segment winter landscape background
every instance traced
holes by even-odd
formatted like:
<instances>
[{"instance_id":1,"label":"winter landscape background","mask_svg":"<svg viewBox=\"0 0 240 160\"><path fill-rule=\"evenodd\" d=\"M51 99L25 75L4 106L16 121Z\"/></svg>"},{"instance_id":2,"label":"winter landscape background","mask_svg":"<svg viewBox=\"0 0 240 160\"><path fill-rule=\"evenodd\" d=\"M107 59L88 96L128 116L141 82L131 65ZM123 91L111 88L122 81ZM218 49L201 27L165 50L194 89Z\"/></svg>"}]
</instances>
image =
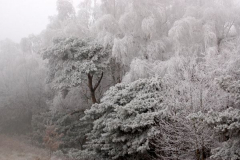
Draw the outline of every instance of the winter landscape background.
<instances>
[{"instance_id":1,"label":"winter landscape background","mask_svg":"<svg viewBox=\"0 0 240 160\"><path fill-rule=\"evenodd\" d=\"M15 4L1 0L1 11L0 52L0 160L240 160L240 0L234 0L78 0L57 0L48 4L44 1L35 3L32 9L31 3L24 2L25 8L18 8L19 2ZM26 10L29 15L38 13L43 16L30 18L19 13ZM23 31L19 23L24 21L24 16L29 24ZM21 16L22 20L15 17L13 22L10 17L14 14ZM11 11L7 9L7 5L13 7ZM44 19L50 13L48 21ZM13 33L14 24L17 29Z\"/></svg>"}]
</instances>

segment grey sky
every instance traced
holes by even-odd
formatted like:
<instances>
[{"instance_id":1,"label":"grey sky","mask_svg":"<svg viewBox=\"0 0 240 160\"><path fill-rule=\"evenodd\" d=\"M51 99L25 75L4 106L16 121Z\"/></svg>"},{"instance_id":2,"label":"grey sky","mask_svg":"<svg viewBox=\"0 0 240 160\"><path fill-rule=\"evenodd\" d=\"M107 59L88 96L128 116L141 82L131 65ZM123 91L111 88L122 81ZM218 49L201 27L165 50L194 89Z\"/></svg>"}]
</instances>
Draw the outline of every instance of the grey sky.
<instances>
[{"instance_id":1,"label":"grey sky","mask_svg":"<svg viewBox=\"0 0 240 160\"><path fill-rule=\"evenodd\" d=\"M16 42L19 42L21 38L25 37L32 33L37 34L41 32L46 26L49 22L48 17L57 13L56 10L56 0L0 0L0 40L2 40L8 38ZM82 0L74 0L74 4L75 6Z\"/></svg>"}]
</instances>

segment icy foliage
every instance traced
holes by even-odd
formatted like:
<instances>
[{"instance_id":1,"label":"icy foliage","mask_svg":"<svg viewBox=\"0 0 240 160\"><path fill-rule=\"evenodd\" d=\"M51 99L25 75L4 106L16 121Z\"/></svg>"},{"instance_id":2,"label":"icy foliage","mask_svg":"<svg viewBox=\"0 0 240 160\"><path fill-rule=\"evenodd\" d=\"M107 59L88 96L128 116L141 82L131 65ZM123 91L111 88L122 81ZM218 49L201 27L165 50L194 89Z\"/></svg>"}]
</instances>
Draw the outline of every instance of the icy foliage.
<instances>
[{"instance_id":1,"label":"icy foliage","mask_svg":"<svg viewBox=\"0 0 240 160\"><path fill-rule=\"evenodd\" d=\"M63 20L65 19L74 17L75 13L74 8L70 0L58 0L57 3L57 7L58 15L59 19Z\"/></svg>"},{"instance_id":2,"label":"icy foliage","mask_svg":"<svg viewBox=\"0 0 240 160\"><path fill-rule=\"evenodd\" d=\"M79 110L79 109L83 110L89 107L91 104L89 101L88 97L85 95L86 93L87 88L86 87L82 87L80 88L75 88L71 89L65 97L62 96L63 93L58 93L54 98L50 107L50 110L54 113L60 112L61 113L67 112L71 112L75 110Z\"/></svg>"},{"instance_id":3,"label":"icy foliage","mask_svg":"<svg viewBox=\"0 0 240 160\"><path fill-rule=\"evenodd\" d=\"M183 53L189 50L195 50L202 47L202 34L201 21L193 17L188 17L184 18L175 22L173 26L169 31L169 38L170 36L173 40L175 44L175 47L176 53L180 53L183 52Z\"/></svg>"},{"instance_id":4,"label":"icy foliage","mask_svg":"<svg viewBox=\"0 0 240 160\"><path fill-rule=\"evenodd\" d=\"M62 39L57 39L54 41L54 45L44 50L43 51L43 58L48 60L48 65L50 70L49 73L49 82L53 83L54 88L59 89L65 89L71 87L77 86L82 83L83 80L87 78L86 75L89 74L95 74L97 75L102 73L107 64L108 60L108 53L102 45L87 40L83 40L76 38L64 38Z\"/></svg>"},{"instance_id":5,"label":"icy foliage","mask_svg":"<svg viewBox=\"0 0 240 160\"><path fill-rule=\"evenodd\" d=\"M31 36L21 41L21 49L28 54L32 54L45 47L42 53L49 69L48 82L50 87L62 91L58 92L45 93L41 89L47 86L42 84L45 73L41 67L44 63L37 57L22 58L18 45L7 42L0 47L0 65L0 103L9 110L1 110L1 123L7 128L9 124L4 122L12 117L4 114L9 112L12 105L25 113L25 106L39 111L42 106L52 111L35 115L32 120L33 138L41 142L47 125L55 125L59 134L65 134L61 139L64 143L58 148L71 159L89 159L148 160L152 159L165 160L177 159L204 160L209 159L225 160L229 159L238 160L240 149L239 131L240 99L240 40L239 36L240 24L239 2L235 0L160 0L83 0L79 6L79 11L76 13L70 0L58 0L57 6L58 14L50 18L50 22L46 29L38 36ZM90 36L92 39L83 39Z\"/></svg>"},{"instance_id":6,"label":"icy foliage","mask_svg":"<svg viewBox=\"0 0 240 160\"><path fill-rule=\"evenodd\" d=\"M212 151L213 152L213 156L212 154L211 158L217 158L215 159L219 158L223 159L223 160L231 158L229 159L234 160L238 160L240 157L239 152L240 154L240 149L239 144L240 146L240 140L238 139L233 139L229 140L227 142L223 142L221 146L217 148Z\"/></svg>"},{"instance_id":7,"label":"icy foliage","mask_svg":"<svg viewBox=\"0 0 240 160\"><path fill-rule=\"evenodd\" d=\"M119 84L110 88L102 99L100 104L95 104L89 110L85 111L85 115L84 119L94 119L93 125L93 129L88 136L89 143L88 141L87 147L91 150L95 151L97 155L107 159L116 159L120 157L130 157L135 155L138 156L144 155L146 157L153 156L150 150L154 149L149 146L151 140L158 132L155 126L156 122L156 118L167 118L169 114L167 106L164 102L163 95L165 91L165 87L163 86L160 78L153 78L151 79L142 79L129 84Z\"/></svg>"},{"instance_id":8,"label":"icy foliage","mask_svg":"<svg viewBox=\"0 0 240 160\"><path fill-rule=\"evenodd\" d=\"M209 111L207 116L206 121L208 124L213 125L216 132L220 133L224 133L229 132L228 134L229 136L233 136L239 134L240 126L240 111L239 109L229 108L221 112L217 113L213 111Z\"/></svg>"},{"instance_id":9,"label":"icy foliage","mask_svg":"<svg viewBox=\"0 0 240 160\"><path fill-rule=\"evenodd\" d=\"M154 36L156 32L156 28L155 19L153 15L152 15L148 17L144 19L143 18L142 25L142 29L145 34L150 38Z\"/></svg>"},{"instance_id":10,"label":"icy foliage","mask_svg":"<svg viewBox=\"0 0 240 160\"><path fill-rule=\"evenodd\" d=\"M137 38L131 35L127 36L125 36L125 37L121 39L117 38L114 40L114 44L112 53L115 58L120 62L125 65L129 65L134 58L135 57L139 57L140 53L138 53L139 49L140 48L141 48L139 41Z\"/></svg>"},{"instance_id":11,"label":"icy foliage","mask_svg":"<svg viewBox=\"0 0 240 160\"><path fill-rule=\"evenodd\" d=\"M119 24L122 30L127 34L133 33L136 27L137 15L135 12L131 11L132 12L125 13L121 18L119 21Z\"/></svg>"},{"instance_id":12,"label":"icy foliage","mask_svg":"<svg viewBox=\"0 0 240 160\"><path fill-rule=\"evenodd\" d=\"M96 21L91 30L92 30L92 33L96 35L97 39L99 39L104 45L105 46L110 45L108 44L113 45L114 37L116 35L120 33L120 29L118 24L114 17L111 15L104 15Z\"/></svg>"},{"instance_id":13,"label":"icy foliage","mask_svg":"<svg viewBox=\"0 0 240 160\"><path fill-rule=\"evenodd\" d=\"M219 80L219 84L225 91L229 93L229 100L235 104L235 106L239 108L238 105L239 107L240 101L240 80L236 79L234 79L234 78L230 76L227 76Z\"/></svg>"},{"instance_id":14,"label":"icy foliage","mask_svg":"<svg viewBox=\"0 0 240 160\"><path fill-rule=\"evenodd\" d=\"M221 112L219 112L209 111L207 115L206 114L205 122L214 128L215 133L216 131L216 136L221 138L223 142L217 148L213 149L212 154L213 152L212 158L228 159L235 160L239 159L240 157L239 152L240 154L240 146L239 148L240 142L240 109L229 108Z\"/></svg>"},{"instance_id":15,"label":"icy foliage","mask_svg":"<svg viewBox=\"0 0 240 160\"><path fill-rule=\"evenodd\" d=\"M203 27L204 37L204 41L205 49L210 48L208 47L213 47L217 45L217 38L216 31L214 27L214 24L210 23L206 23Z\"/></svg>"},{"instance_id":16,"label":"icy foliage","mask_svg":"<svg viewBox=\"0 0 240 160\"><path fill-rule=\"evenodd\" d=\"M172 48L171 50L172 46L171 41L168 37L164 37L160 40L157 40L150 42L147 46L146 52L148 57L148 59L153 60L159 60L164 61L169 60L173 53L172 52Z\"/></svg>"},{"instance_id":17,"label":"icy foliage","mask_svg":"<svg viewBox=\"0 0 240 160\"><path fill-rule=\"evenodd\" d=\"M220 159L224 160L227 159L231 159L236 160L240 158L239 152L240 150L239 146L240 138L239 140L240 134L239 136L240 126L240 109L228 108L228 109L221 111L217 111L211 110L207 112L209 113L204 113L200 112L191 114L187 117L196 123L197 124L197 128L199 132L203 132L204 130L205 129L200 126L204 126L208 128L208 134L204 134L204 139L209 136L209 133L212 133L212 130L215 134L211 136L214 136L209 138L211 145L210 145L212 149L211 152L212 153L211 158L216 159ZM212 143L213 139L218 140L221 142L219 143ZM200 134L203 135L203 133ZM206 141L205 144L206 146Z\"/></svg>"},{"instance_id":18,"label":"icy foliage","mask_svg":"<svg viewBox=\"0 0 240 160\"><path fill-rule=\"evenodd\" d=\"M121 32L115 38L113 45L113 56L120 62L125 66L129 67L131 61L135 58L139 58L144 59L153 58L166 59L165 57L168 53L170 44L168 38L166 38L167 28L167 24L166 26L167 21L166 8L167 7L165 3L153 0L147 1L136 1L132 0L132 3L130 3L126 6L126 10L124 14L120 18L118 22Z\"/></svg>"},{"instance_id":19,"label":"icy foliage","mask_svg":"<svg viewBox=\"0 0 240 160\"><path fill-rule=\"evenodd\" d=\"M134 59L131 63L130 67L131 69L125 76L123 79L123 82L132 82L139 79L144 78L146 78L154 76L154 75L151 64L149 63L147 62L149 61L138 59Z\"/></svg>"}]
</instances>

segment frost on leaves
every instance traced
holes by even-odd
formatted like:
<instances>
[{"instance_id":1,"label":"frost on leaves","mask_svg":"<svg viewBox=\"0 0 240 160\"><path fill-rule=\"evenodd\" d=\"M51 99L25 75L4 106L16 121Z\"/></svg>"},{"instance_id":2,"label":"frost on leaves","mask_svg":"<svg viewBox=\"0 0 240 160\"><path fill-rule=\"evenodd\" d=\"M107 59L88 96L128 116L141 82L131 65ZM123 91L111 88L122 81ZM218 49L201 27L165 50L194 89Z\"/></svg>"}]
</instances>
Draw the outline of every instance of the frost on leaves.
<instances>
[{"instance_id":1,"label":"frost on leaves","mask_svg":"<svg viewBox=\"0 0 240 160\"><path fill-rule=\"evenodd\" d=\"M87 145L89 149L93 150L103 158L109 159L128 158L135 156L139 157L144 155L146 159L154 155L154 149L149 146L151 139L152 138L159 133L156 128L156 119L160 117L164 118L168 116L168 111L164 102L163 95L165 90L160 78L154 78L150 79L141 79L129 84L122 83L110 88L102 99L100 104L95 104L89 110L85 111L86 116L83 119L94 119L94 124L93 129L88 136L89 142Z\"/></svg>"}]
</instances>

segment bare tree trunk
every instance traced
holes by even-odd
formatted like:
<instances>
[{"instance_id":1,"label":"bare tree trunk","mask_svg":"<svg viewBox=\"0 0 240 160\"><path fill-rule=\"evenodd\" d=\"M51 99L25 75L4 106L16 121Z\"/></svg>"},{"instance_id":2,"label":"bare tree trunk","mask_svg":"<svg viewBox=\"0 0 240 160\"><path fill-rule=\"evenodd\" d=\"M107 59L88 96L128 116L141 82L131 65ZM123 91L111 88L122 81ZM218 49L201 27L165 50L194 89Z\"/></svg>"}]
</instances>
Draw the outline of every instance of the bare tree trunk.
<instances>
[{"instance_id":1,"label":"bare tree trunk","mask_svg":"<svg viewBox=\"0 0 240 160\"><path fill-rule=\"evenodd\" d=\"M92 101L93 104L98 103L97 99L96 98L95 92L96 90L99 86L103 77L103 71L101 75L101 76L98 81L95 85L94 87L93 84L93 75L89 74L88 75L88 86L90 90Z\"/></svg>"},{"instance_id":2,"label":"bare tree trunk","mask_svg":"<svg viewBox=\"0 0 240 160\"><path fill-rule=\"evenodd\" d=\"M92 102L94 105L97 101L95 96L95 92L93 86L93 76L89 74L88 75L88 86L90 90L92 101Z\"/></svg>"}]
</instances>

